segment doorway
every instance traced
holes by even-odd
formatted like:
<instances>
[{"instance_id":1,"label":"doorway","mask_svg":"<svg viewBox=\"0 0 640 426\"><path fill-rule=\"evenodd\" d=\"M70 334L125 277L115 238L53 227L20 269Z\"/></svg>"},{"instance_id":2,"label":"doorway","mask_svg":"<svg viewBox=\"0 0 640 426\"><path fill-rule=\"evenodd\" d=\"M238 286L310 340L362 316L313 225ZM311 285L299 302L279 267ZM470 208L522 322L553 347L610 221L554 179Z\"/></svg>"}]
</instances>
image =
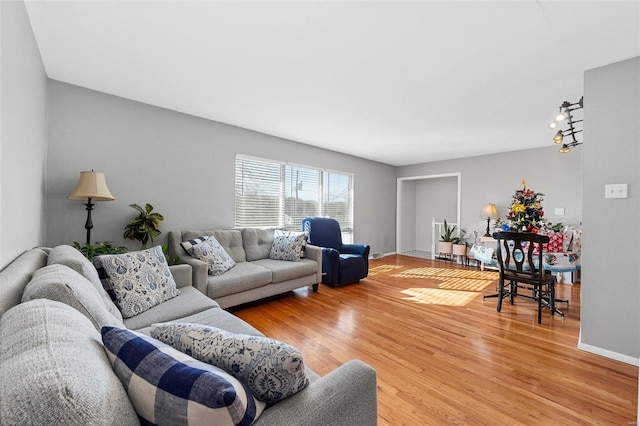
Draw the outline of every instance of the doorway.
<instances>
[{"instance_id":1,"label":"doorway","mask_svg":"<svg viewBox=\"0 0 640 426\"><path fill-rule=\"evenodd\" d=\"M460 224L461 210L461 172L397 178L397 208L396 253L420 257L431 258L432 220L435 216L437 223L445 219L449 222Z\"/></svg>"}]
</instances>

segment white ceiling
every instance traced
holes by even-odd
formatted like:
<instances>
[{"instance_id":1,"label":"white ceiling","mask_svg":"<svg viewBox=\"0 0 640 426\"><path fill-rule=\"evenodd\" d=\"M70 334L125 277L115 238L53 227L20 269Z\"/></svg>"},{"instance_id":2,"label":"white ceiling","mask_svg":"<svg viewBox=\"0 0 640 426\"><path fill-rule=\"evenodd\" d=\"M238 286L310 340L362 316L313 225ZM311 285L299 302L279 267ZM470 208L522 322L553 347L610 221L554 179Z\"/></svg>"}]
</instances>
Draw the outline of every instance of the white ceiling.
<instances>
[{"instance_id":1,"label":"white ceiling","mask_svg":"<svg viewBox=\"0 0 640 426\"><path fill-rule=\"evenodd\" d=\"M551 145L554 132L546 126L563 100L575 102L583 95L583 71L640 55L640 1L343 1L136 1L26 1L27 8L47 74L50 78L169 109L393 165L403 165Z\"/></svg>"}]
</instances>

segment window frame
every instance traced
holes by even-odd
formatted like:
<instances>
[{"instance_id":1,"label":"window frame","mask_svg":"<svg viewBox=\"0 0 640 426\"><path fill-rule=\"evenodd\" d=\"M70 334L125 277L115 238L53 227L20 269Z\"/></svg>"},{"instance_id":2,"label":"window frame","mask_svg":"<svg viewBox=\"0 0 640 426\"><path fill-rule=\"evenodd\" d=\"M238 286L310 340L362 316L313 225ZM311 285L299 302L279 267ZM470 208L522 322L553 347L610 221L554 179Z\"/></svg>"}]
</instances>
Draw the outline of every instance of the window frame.
<instances>
[{"instance_id":1,"label":"window frame","mask_svg":"<svg viewBox=\"0 0 640 426\"><path fill-rule=\"evenodd\" d=\"M291 223L287 225L287 181L288 177L287 172L292 168L298 168L302 171L318 172L316 211L308 215L330 217L326 215L326 206L330 204L330 200L325 199L325 179L332 174L341 175L347 177L347 200L346 215L348 224L336 217L341 226L343 243L352 243L354 235L354 188L355 174L333 169L323 168L297 163L258 157L237 153L234 162L234 226L239 227L250 226L286 228L299 230L301 224L296 222L301 222L302 218L293 217ZM250 217L238 217L238 211L241 206L245 211L249 205L240 206L239 195L245 184L244 164L242 170L237 169L240 161L247 162L265 163L266 165L279 166L280 170L278 197L278 212L277 225L267 219L265 222L258 221L251 223L246 219ZM270 196L275 198L275 190ZM275 178L270 181L275 184ZM242 175L242 182L238 181Z\"/></svg>"}]
</instances>

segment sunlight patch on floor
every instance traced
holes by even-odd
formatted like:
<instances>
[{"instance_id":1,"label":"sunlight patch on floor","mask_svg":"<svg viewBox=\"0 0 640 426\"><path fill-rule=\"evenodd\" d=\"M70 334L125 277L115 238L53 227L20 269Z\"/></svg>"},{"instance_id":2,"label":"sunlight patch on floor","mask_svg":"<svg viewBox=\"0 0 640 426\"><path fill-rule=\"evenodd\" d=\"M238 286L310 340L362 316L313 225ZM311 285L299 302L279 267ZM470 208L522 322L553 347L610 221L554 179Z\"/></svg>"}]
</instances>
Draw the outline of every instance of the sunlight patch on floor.
<instances>
[{"instance_id":1,"label":"sunlight patch on floor","mask_svg":"<svg viewBox=\"0 0 640 426\"><path fill-rule=\"evenodd\" d=\"M479 293L467 291L448 290L425 288L410 288L402 291L405 295L411 296L404 299L417 303L424 304L431 304L451 306L464 306L480 294Z\"/></svg>"},{"instance_id":2,"label":"sunlight patch on floor","mask_svg":"<svg viewBox=\"0 0 640 426\"><path fill-rule=\"evenodd\" d=\"M464 306L476 297L489 286L494 285L499 275L492 271L430 267L421 267L401 271L390 276L395 278L430 279L437 288L428 288L414 287L401 291L411 297L405 298L416 303L452 306Z\"/></svg>"},{"instance_id":3,"label":"sunlight patch on floor","mask_svg":"<svg viewBox=\"0 0 640 426\"><path fill-rule=\"evenodd\" d=\"M371 275L377 275L375 274L390 272L397 269L403 268L403 266L399 265L381 265L375 267L369 268L368 274Z\"/></svg>"},{"instance_id":4,"label":"sunlight patch on floor","mask_svg":"<svg viewBox=\"0 0 640 426\"><path fill-rule=\"evenodd\" d=\"M473 279L460 278L456 279L447 279L438 285L439 288L452 290L473 291L478 292L483 290L490 285L495 284L495 282L490 280L483 280Z\"/></svg>"},{"instance_id":5,"label":"sunlight patch on floor","mask_svg":"<svg viewBox=\"0 0 640 426\"><path fill-rule=\"evenodd\" d=\"M486 280L494 280L498 278L498 274L495 272L475 270L449 269L432 267L424 267L420 268L414 268L392 275L392 277L407 278L436 278L445 277L462 278Z\"/></svg>"}]
</instances>

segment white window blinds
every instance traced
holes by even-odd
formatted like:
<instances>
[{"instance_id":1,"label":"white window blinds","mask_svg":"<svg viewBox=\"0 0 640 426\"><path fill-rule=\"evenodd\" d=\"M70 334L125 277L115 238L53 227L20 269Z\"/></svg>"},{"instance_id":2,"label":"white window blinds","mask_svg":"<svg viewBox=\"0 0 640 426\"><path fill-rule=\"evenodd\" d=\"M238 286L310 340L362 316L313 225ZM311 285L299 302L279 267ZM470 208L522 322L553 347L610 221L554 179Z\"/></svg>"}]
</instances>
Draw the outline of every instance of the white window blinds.
<instances>
[{"instance_id":1,"label":"white window blinds","mask_svg":"<svg viewBox=\"0 0 640 426\"><path fill-rule=\"evenodd\" d=\"M252 159L237 157L236 162L235 191L235 218L236 226L247 227L274 226L283 227L281 203L283 189L281 183L281 165L276 163L270 163Z\"/></svg>"},{"instance_id":2,"label":"white window blinds","mask_svg":"<svg viewBox=\"0 0 640 426\"><path fill-rule=\"evenodd\" d=\"M291 165L274 161L237 155L235 175L235 225L239 227L259 227L272 226L296 231L301 229L301 222L307 216L326 216L334 218L340 223L344 243L351 243L353 239L353 228L352 175L333 171L327 171L300 165Z\"/></svg>"},{"instance_id":3,"label":"white window blinds","mask_svg":"<svg viewBox=\"0 0 640 426\"><path fill-rule=\"evenodd\" d=\"M284 201L285 209L285 221L284 225L287 230L292 230L299 231L301 228L301 223L304 218L311 216L317 216L321 202L320 193L321 171L297 166L285 166L285 197Z\"/></svg>"}]
</instances>

